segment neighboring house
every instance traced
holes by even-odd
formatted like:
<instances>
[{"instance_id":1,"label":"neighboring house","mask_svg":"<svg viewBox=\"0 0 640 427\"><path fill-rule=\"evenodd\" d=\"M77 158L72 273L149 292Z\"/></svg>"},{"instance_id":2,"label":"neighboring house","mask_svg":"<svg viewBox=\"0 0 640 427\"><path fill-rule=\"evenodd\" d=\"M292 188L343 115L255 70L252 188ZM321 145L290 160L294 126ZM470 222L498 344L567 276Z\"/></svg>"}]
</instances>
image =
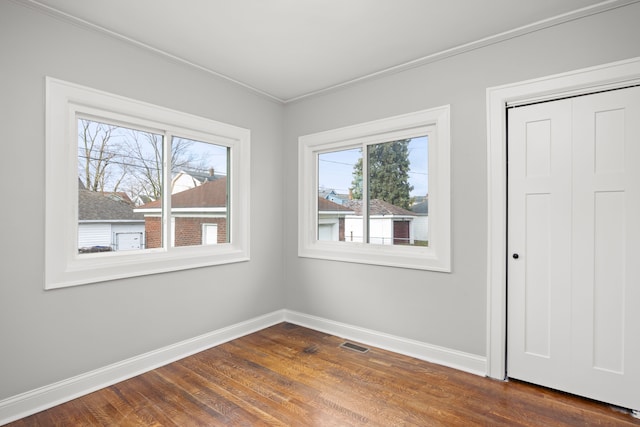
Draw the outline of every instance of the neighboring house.
<instances>
[{"instance_id":1,"label":"neighboring house","mask_svg":"<svg viewBox=\"0 0 640 427\"><path fill-rule=\"evenodd\" d=\"M172 239L171 246L190 246L223 243L227 242L227 177L221 177L213 180L207 180L192 188L172 194L171 199L172 212L171 217ZM146 233L146 248L153 248L161 247L161 202L157 200L138 207L133 210L137 213L143 214Z\"/></svg>"},{"instance_id":2,"label":"neighboring house","mask_svg":"<svg viewBox=\"0 0 640 427\"><path fill-rule=\"evenodd\" d=\"M78 192L78 247L80 253L111 251L137 250L145 248L145 229L143 214L134 213L134 205L130 198L125 193L101 192L90 191L80 185Z\"/></svg>"},{"instance_id":3,"label":"neighboring house","mask_svg":"<svg viewBox=\"0 0 640 427\"><path fill-rule=\"evenodd\" d=\"M318 199L318 240L333 241L345 241L345 216L355 214L352 210L347 207L319 196Z\"/></svg>"},{"instance_id":4,"label":"neighboring house","mask_svg":"<svg viewBox=\"0 0 640 427\"><path fill-rule=\"evenodd\" d=\"M411 244L415 244L415 235L413 223L417 215L413 212L399 207L378 199L371 199L369 209L369 243L386 245ZM363 242L362 229L363 231L362 200L350 200L345 202L345 205L353 210L354 214L345 217L345 237L346 241Z\"/></svg>"},{"instance_id":5,"label":"neighboring house","mask_svg":"<svg viewBox=\"0 0 640 427\"><path fill-rule=\"evenodd\" d=\"M198 186L208 181L213 181L224 177L224 175L216 175L214 169L210 168L207 172L200 170L183 170L177 173L171 180L171 194L178 193Z\"/></svg>"},{"instance_id":6,"label":"neighboring house","mask_svg":"<svg viewBox=\"0 0 640 427\"><path fill-rule=\"evenodd\" d=\"M348 197L345 197L345 195L341 195L335 192L336 191L332 189L326 190L328 189L324 189L319 191L319 197L323 198L337 204L342 205L348 200Z\"/></svg>"},{"instance_id":7,"label":"neighboring house","mask_svg":"<svg viewBox=\"0 0 640 427\"><path fill-rule=\"evenodd\" d=\"M429 231L428 200L428 196L424 197L416 198L416 203L413 204L410 209L416 216L413 222L414 232L414 240L426 243L429 239Z\"/></svg>"}]
</instances>

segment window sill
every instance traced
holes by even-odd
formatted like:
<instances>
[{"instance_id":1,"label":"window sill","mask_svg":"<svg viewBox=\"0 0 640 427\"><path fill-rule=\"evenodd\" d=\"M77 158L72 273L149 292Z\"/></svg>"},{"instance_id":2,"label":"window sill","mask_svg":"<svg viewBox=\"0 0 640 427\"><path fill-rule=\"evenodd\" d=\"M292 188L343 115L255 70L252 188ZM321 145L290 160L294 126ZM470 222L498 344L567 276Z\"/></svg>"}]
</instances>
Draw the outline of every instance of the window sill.
<instances>
[{"instance_id":1,"label":"window sill","mask_svg":"<svg viewBox=\"0 0 640 427\"><path fill-rule=\"evenodd\" d=\"M303 248L299 248L298 257L354 263L433 271L444 272L451 272L450 266L445 260L439 258L433 249L403 246L377 245L357 243L331 242L318 241Z\"/></svg>"}]
</instances>

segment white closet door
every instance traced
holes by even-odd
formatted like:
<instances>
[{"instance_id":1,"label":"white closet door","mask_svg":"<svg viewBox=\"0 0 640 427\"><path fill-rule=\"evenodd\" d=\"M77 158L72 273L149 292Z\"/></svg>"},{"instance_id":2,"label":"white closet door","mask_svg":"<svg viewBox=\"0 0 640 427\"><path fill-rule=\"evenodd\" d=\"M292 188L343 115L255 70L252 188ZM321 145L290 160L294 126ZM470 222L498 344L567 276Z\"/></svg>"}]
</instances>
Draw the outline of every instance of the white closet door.
<instances>
[{"instance_id":1,"label":"white closet door","mask_svg":"<svg viewBox=\"0 0 640 427\"><path fill-rule=\"evenodd\" d=\"M507 362L508 376L633 409L640 409L640 211L640 88L631 88L516 108L509 110L508 155L508 225L508 325Z\"/></svg>"}]
</instances>

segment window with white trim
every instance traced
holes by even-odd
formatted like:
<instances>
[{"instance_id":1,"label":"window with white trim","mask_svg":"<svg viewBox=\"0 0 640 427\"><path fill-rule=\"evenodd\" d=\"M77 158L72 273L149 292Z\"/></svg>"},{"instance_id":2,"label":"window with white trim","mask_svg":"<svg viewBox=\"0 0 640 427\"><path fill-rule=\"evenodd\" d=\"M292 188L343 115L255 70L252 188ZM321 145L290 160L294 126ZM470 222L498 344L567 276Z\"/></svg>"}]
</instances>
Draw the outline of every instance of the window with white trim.
<instances>
[{"instance_id":1,"label":"window with white trim","mask_svg":"<svg viewBox=\"0 0 640 427\"><path fill-rule=\"evenodd\" d=\"M299 142L299 256L351 262L450 272L450 140L449 105L300 137Z\"/></svg>"},{"instance_id":2,"label":"window with white trim","mask_svg":"<svg viewBox=\"0 0 640 427\"><path fill-rule=\"evenodd\" d=\"M47 77L46 84L46 173L45 288L50 289L155 273L249 260L249 130Z\"/></svg>"}]
</instances>

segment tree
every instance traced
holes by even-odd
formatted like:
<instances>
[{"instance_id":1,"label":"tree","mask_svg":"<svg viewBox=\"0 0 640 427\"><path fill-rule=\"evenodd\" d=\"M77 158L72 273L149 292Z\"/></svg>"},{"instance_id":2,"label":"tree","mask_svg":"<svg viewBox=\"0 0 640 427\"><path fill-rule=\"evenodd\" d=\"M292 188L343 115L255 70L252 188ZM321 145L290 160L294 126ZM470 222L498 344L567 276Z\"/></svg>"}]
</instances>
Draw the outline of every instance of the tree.
<instances>
[{"instance_id":1,"label":"tree","mask_svg":"<svg viewBox=\"0 0 640 427\"><path fill-rule=\"evenodd\" d=\"M82 119L78 123L78 174L86 189L91 191L108 192L125 191L132 200L138 200L142 197L155 200L162 196L162 169L163 161L162 153L163 135ZM202 160L190 149L196 141L180 138L173 138L170 150L172 162L172 172L201 166Z\"/></svg>"},{"instance_id":2,"label":"tree","mask_svg":"<svg viewBox=\"0 0 640 427\"><path fill-rule=\"evenodd\" d=\"M399 207L409 209L411 202L410 192L414 189L409 182L410 163L408 147L410 140L406 139L371 145L367 147L368 169L368 185L369 199L379 199ZM363 161L363 155L354 166L351 192L354 199L362 199Z\"/></svg>"},{"instance_id":3,"label":"tree","mask_svg":"<svg viewBox=\"0 0 640 427\"><path fill-rule=\"evenodd\" d=\"M93 191L105 191L105 186L111 183L111 179L114 171L112 165L117 162L118 152L119 148L113 143L112 138L118 126L95 122L89 120L81 119L79 122L79 163L78 167L82 171L80 177L86 189ZM113 191L117 191L118 186L124 174L119 174L113 185Z\"/></svg>"},{"instance_id":4,"label":"tree","mask_svg":"<svg viewBox=\"0 0 640 427\"><path fill-rule=\"evenodd\" d=\"M143 196L152 200L160 199L162 192L162 144L163 139L161 135L135 130L128 130L124 144L128 161L124 167L129 171L128 189L133 199ZM190 149L195 142L187 139L174 137L170 149L172 164L172 175L183 169L194 169L198 164L198 159Z\"/></svg>"},{"instance_id":5,"label":"tree","mask_svg":"<svg viewBox=\"0 0 640 427\"><path fill-rule=\"evenodd\" d=\"M358 200L362 200L363 184L363 166L362 157L360 157L354 166L352 174L353 174L352 187L348 190L350 190L350 195L353 199Z\"/></svg>"}]
</instances>

